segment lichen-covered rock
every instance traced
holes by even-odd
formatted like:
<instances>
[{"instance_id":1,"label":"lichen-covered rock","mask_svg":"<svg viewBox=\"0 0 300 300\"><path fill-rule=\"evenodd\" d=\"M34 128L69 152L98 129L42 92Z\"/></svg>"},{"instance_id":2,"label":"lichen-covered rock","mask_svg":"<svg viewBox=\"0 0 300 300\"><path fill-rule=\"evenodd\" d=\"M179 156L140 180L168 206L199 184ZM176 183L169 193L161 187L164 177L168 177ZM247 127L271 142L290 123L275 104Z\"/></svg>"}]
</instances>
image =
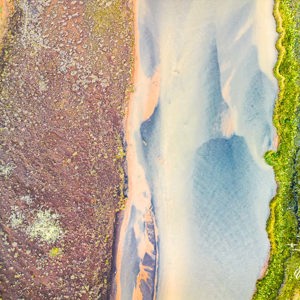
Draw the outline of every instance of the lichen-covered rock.
<instances>
[{"instance_id":1,"label":"lichen-covered rock","mask_svg":"<svg viewBox=\"0 0 300 300\"><path fill-rule=\"evenodd\" d=\"M50 244L54 243L60 238L63 236L63 231L58 220L60 216L57 214L51 212L51 210L39 210L36 214L35 218L31 225L29 225L27 229L27 233L30 237L34 239L38 239L42 241Z\"/></svg>"}]
</instances>

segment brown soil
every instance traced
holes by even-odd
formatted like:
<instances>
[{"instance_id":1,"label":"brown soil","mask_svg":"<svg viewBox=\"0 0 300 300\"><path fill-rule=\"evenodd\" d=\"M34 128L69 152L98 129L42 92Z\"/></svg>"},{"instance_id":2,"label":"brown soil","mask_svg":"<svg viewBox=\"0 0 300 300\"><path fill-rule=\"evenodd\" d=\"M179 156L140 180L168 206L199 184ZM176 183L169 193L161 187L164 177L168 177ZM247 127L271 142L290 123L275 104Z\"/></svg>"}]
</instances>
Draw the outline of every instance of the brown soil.
<instances>
[{"instance_id":1,"label":"brown soil","mask_svg":"<svg viewBox=\"0 0 300 300\"><path fill-rule=\"evenodd\" d=\"M116 211L123 193L123 176L122 167L124 160L122 149L123 117L131 75L133 30L131 5L129 0L104 1L100 0L21 0L15 2L15 11L11 17L3 48L0 68L0 167L0 295L5 299L106 299L110 286L113 234ZM41 230L35 235L33 229L37 222L39 212L49 212L53 218L50 223L45 219ZM52 227L59 228L59 235L52 231Z\"/></svg>"}]
</instances>

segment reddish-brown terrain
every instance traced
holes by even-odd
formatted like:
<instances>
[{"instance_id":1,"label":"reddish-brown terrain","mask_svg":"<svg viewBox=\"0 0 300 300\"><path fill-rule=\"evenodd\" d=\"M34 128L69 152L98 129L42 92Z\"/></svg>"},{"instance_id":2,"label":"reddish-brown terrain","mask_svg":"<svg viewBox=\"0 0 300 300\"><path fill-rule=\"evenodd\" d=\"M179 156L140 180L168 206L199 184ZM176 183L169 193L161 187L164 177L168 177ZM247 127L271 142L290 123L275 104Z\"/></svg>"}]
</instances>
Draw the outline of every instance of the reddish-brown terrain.
<instances>
[{"instance_id":1,"label":"reddish-brown terrain","mask_svg":"<svg viewBox=\"0 0 300 300\"><path fill-rule=\"evenodd\" d=\"M112 262L112 250L115 215L124 203L124 157L122 145L124 112L130 88L133 44L132 5L129 0L20 0L15 2L14 14L10 16L8 29L2 42L0 96L0 294L3 299L106 299L109 293Z\"/></svg>"}]
</instances>

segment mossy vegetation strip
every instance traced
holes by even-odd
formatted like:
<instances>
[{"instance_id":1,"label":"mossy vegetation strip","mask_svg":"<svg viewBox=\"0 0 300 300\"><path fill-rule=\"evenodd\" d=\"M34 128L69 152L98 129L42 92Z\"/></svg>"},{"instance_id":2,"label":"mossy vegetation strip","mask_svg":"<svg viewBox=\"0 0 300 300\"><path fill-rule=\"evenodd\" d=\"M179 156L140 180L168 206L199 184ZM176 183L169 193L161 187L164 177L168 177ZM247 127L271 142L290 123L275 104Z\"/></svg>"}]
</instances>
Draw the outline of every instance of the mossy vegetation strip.
<instances>
[{"instance_id":1,"label":"mossy vegetation strip","mask_svg":"<svg viewBox=\"0 0 300 300\"><path fill-rule=\"evenodd\" d=\"M278 187L276 195L270 205L270 215L267 226L271 247L269 263L264 277L257 282L257 289L252 299L298 299L300 283L300 258L298 196L300 179L298 173L300 169L299 154L299 144L297 140L299 133L299 95L300 91L299 76L300 59L297 50L299 43L299 21L300 3L296 0L275 0L273 13L276 21L279 36L276 46L278 53L278 59L273 72L278 81L279 92L275 107L273 119L279 138L279 145L276 152L272 151L267 152L265 156L267 162L273 166Z\"/></svg>"}]
</instances>

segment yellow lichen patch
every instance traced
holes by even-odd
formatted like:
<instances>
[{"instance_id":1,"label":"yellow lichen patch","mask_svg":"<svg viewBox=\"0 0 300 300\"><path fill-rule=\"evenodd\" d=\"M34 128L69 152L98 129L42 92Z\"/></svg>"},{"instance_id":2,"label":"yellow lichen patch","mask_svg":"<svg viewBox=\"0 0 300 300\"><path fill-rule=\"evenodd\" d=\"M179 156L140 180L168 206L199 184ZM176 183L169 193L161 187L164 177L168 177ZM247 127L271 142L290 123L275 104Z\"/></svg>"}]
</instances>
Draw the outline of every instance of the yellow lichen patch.
<instances>
[{"instance_id":1,"label":"yellow lichen patch","mask_svg":"<svg viewBox=\"0 0 300 300\"><path fill-rule=\"evenodd\" d=\"M53 247L49 252L49 257L54 258L61 255L62 253L62 252L61 248L55 247Z\"/></svg>"},{"instance_id":2,"label":"yellow lichen patch","mask_svg":"<svg viewBox=\"0 0 300 300\"><path fill-rule=\"evenodd\" d=\"M127 20L126 16L126 12L123 8L122 1L120 0L105 1L101 0L97 0L92 4L89 5L87 11L88 15L92 16L94 23L94 29L97 33L101 33L106 32L110 28L120 28Z\"/></svg>"},{"instance_id":3,"label":"yellow lichen patch","mask_svg":"<svg viewBox=\"0 0 300 300\"><path fill-rule=\"evenodd\" d=\"M117 150L116 159L118 159L122 160L125 156L125 154L124 149L122 145L118 146Z\"/></svg>"},{"instance_id":4,"label":"yellow lichen patch","mask_svg":"<svg viewBox=\"0 0 300 300\"><path fill-rule=\"evenodd\" d=\"M126 155L124 147L122 143L122 139L120 135L117 135L116 138L117 145L115 157L114 161L118 160L122 161Z\"/></svg>"}]
</instances>

